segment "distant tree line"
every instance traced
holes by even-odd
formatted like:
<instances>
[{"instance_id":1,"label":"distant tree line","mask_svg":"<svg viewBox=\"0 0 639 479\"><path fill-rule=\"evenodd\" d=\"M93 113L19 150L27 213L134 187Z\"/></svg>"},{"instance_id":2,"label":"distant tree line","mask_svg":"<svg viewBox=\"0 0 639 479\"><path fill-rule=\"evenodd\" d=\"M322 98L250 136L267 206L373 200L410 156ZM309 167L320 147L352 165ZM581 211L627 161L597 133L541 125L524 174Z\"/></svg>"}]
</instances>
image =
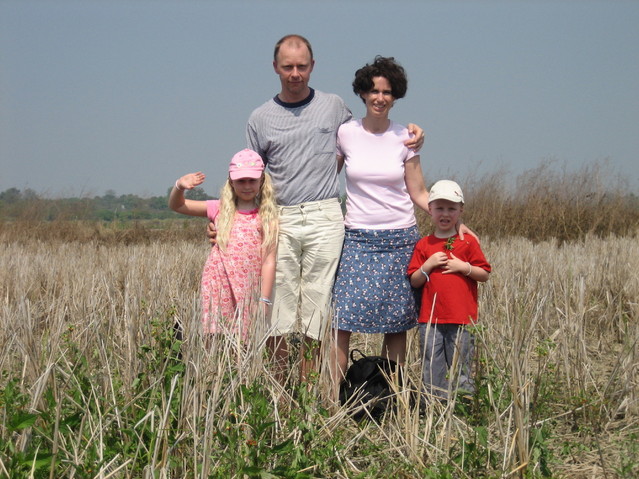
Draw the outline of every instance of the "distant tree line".
<instances>
[{"instance_id":1,"label":"distant tree line","mask_svg":"<svg viewBox=\"0 0 639 479\"><path fill-rule=\"evenodd\" d=\"M98 220L102 221L125 220L160 219L174 218L179 216L168 208L168 198L170 188L165 196L156 196L144 198L132 194L118 195L112 190L107 190L103 196L59 198L54 199L42 197L33 190L28 188L23 190L15 188L10 188L0 193L0 220L32 219L37 220ZM207 195L203 188L197 187L185 193L186 198L196 200L206 200L215 198Z\"/></svg>"},{"instance_id":2,"label":"distant tree line","mask_svg":"<svg viewBox=\"0 0 639 479\"><path fill-rule=\"evenodd\" d=\"M636 185L628 186L627 177L619 175L604 162L584 164L574 171L550 161L544 161L513 178L500 170L480 176L453 178L461 184L466 198L464 221L482 237L496 238L505 236L522 237L535 241L543 241L553 237L559 244L593 235L604 237L608 235L638 237L639 233L639 198ZM102 196L51 199L43 197L30 189L10 188L0 193L0 222L8 223L14 220L33 221L63 221L61 231L69 231L67 220L78 220L107 222L119 228L129 226L126 222L133 219L132 225L139 230L142 224L139 220L156 220L184 218L168 209L168 195L144 198L129 194L117 196L111 189ZM418 208L416 214L420 230L425 235L431 228L431 218ZM211 199L200 187L186 193L187 198L199 200ZM201 225L194 233L201 238ZM50 223L46 229L48 235L52 229ZM151 236L142 236L145 241Z\"/></svg>"}]
</instances>

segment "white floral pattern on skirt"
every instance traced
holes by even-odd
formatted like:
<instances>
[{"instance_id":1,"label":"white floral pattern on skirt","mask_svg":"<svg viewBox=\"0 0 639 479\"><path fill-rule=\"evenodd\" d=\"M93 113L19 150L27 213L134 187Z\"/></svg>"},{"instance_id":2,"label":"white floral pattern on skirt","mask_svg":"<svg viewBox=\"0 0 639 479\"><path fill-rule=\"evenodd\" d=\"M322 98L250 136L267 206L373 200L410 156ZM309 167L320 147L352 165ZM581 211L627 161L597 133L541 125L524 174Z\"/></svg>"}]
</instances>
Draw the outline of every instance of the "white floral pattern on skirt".
<instances>
[{"instance_id":1,"label":"white floral pattern on skirt","mask_svg":"<svg viewBox=\"0 0 639 479\"><path fill-rule=\"evenodd\" d=\"M412 255L415 244L421 238L416 226L405 229L380 230L364 229L346 229L344 245L334 287L334 311L333 328L354 332L375 333L394 333L406 331L417 325L419 299L418 292L411 287L407 274L407 267Z\"/></svg>"}]
</instances>

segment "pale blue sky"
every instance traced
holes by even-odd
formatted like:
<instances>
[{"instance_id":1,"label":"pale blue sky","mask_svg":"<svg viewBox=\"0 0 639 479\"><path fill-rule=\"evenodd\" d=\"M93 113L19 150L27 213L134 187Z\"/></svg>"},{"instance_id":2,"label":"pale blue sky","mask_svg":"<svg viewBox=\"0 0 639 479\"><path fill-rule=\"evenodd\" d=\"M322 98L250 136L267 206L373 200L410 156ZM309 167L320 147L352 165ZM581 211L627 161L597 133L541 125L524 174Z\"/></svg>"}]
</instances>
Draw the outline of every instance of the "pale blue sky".
<instances>
[{"instance_id":1,"label":"pale blue sky","mask_svg":"<svg viewBox=\"0 0 639 479\"><path fill-rule=\"evenodd\" d=\"M0 0L0 192L10 187L31 188L45 195L101 195L110 188L119 194L160 195L183 173L201 170L207 174L206 191L215 195L226 176L229 157L245 146L244 127L250 111L278 92L280 83L271 66L273 45L284 33L302 33L312 42L317 60L310 86L341 95L357 116L363 115L363 105L349 87L355 70L378 54L395 57L409 72L409 91L390 113L393 120L420 124L428 133L421 160L428 184L444 176L503 171L516 174L550 158L571 169L608 158L611 168L628 179L635 191L639 182L639 1L289 1L194 1Z\"/></svg>"}]
</instances>

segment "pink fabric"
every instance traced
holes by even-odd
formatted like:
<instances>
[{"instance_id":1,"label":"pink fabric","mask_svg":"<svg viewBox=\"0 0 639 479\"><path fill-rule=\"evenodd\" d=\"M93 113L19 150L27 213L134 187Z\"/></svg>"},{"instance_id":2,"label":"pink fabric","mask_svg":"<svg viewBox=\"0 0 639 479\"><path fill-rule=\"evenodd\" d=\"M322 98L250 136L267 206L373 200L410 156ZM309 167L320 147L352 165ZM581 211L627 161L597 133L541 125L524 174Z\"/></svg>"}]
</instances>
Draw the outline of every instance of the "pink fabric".
<instances>
[{"instance_id":1,"label":"pink fabric","mask_svg":"<svg viewBox=\"0 0 639 479\"><path fill-rule=\"evenodd\" d=\"M406 187L404 162L415 156L414 151L407 149L403 142L409 138L408 130L401 125L391 122L389 129L385 132L380 134L369 133L363 128L361 120L353 120L342 125L338 132L338 155L343 156L345 160L346 188L347 195L345 224L346 228L363 229L406 229L416 224L413 204Z\"/></svg>"},{"instance_id":2,"label":"pink fabric","mask_svg":"<svg viewBox=\"0 0 639 479\"><path fill-rule=\"evenodd\" d=\"M226 251L222 252L217 245L212 247L202 273L201 292L203 317L202 318L204 333L218 333L241 332L242 338L246 339L251 321L255 315L256 305L254 300L258 292L261 269L261 222L257 209L248 212L239 211L235 214L234 221ZM207 201L207 212L212 213L208 218L215 221L219 208L219 201Z\"/></svg>"},{"instance_id":3,"label":"pink fabric","mask_svg":"<svg viewBox=\"0 0 639 479\"><path fill-rule=\"evenodd\" d=\"M218 200L209 200L205 203L207 203L207 216L210 221L215 221L216 218L220 208L220 201Z\"/></svg>"}]
</instances>

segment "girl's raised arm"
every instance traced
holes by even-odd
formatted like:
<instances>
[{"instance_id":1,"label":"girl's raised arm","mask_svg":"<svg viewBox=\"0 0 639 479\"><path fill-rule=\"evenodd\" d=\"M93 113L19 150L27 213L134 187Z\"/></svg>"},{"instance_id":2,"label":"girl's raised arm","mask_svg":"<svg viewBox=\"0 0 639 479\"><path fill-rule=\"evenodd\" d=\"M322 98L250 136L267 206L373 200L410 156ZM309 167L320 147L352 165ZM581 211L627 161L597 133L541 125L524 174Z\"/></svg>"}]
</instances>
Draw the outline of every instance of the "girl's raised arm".
<instances>
[{"instance_id":1,"label":"girl's raised arm","mask_svg":"<svg viewBox=\"0 0 639 479\"><path fill-rule=\"evenodd\" d=\"M205 178L204 174L200 172L186 174L177 180L169 196L168 206L173 210L179 213L192 216L196 216L207 217L207 208L206 201L202 201L185 199L184 194L184 190L189 190L203 183Z\"/></svg>"}]
</instances>

